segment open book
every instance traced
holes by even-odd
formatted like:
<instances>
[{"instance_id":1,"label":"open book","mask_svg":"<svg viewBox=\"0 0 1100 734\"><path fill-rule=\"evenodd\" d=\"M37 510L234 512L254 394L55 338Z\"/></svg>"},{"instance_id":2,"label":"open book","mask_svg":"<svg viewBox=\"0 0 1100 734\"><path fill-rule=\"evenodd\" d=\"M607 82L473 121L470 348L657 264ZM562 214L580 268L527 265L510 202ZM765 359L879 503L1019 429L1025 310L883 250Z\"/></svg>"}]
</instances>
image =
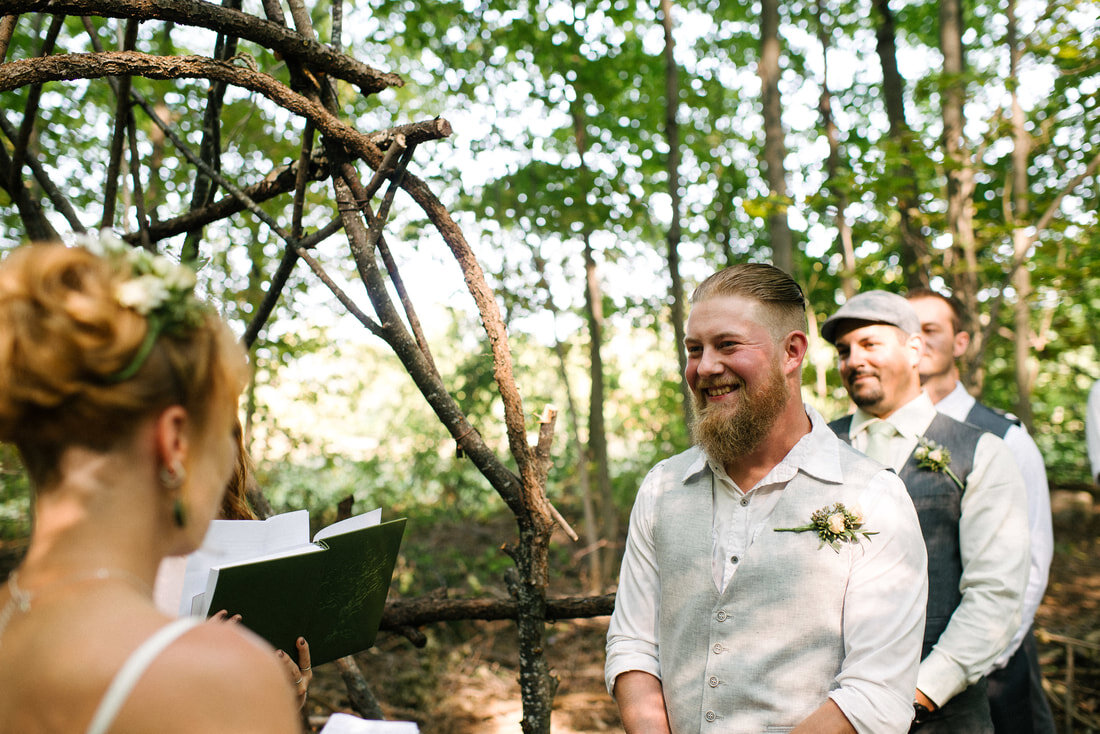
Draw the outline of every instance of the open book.
<instances>
[{"instance_id":1,"label":"open book","mask_svg":"<svg viewBox=\"0 0 1100 734\"><path fill-rule=\"evenodd\" d=\"M382 523L380 509L332 524L318 532L310 543L308 512L301 510L258 521L214 521L201 549L189 558L180 608L203 617L223 609L241 615L243 624L297 660L295 641L300 635L309 641L312 664L317 665L370 648L377 632L406 521L402 519Z\"/></svg>"}]
</instances>

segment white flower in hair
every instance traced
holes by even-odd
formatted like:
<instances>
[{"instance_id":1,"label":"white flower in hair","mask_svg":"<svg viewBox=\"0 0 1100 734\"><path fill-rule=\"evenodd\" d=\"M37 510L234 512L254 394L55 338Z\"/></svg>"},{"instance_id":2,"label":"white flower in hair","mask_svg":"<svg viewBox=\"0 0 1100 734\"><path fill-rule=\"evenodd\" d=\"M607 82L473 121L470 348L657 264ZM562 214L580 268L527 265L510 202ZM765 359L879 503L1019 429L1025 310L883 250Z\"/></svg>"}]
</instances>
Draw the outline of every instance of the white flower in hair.
<instances>
[{"instance_id":1,"label":"white flower in hair","mask_svg":"<svg viewBox=\"0 0 1100 734\"><path fill-rule=\"evenodd\" d=\"M143 248L131 246L111 231L106 229L96 233L82 233L74 236L75 244L104 259L114 268L117 274L114 296L120 305L133 310L147 319L149 324L146 335L129 364L105 379L116 383L129 379L139 370L161 334L165 333L174 334L199 326L208 310L194 295L196 276L191 268L162 255L155 254Z\"/></svg>"},{"instance_id":2,"label":"white flower in hair","mask_svg":"<svg viewBox=\"0 0 1100 734\"><path fill-rule=\"evenodd\" d=\"M120 238L112 230L104 229L98 232L91 232L79 233L74 236L75 244L101 257L110 257L125 254L133 248Z\"/></svg>"},{"instance_id":3,"label":"white flower in hair","mask_svg":"<svg viewBox=\"0 0 1100 734\"><path fill-rule=\"evenodd\" d=\"M169 287L164 280L157 276L150 274L131 279L118 284L115 291L115 295L120 305L133 309L144 316L160 307L168 298L170 294Z\"/></svg>"},{"instance_id":4,"label":"white flower in hair","mask_svg":"<svg viewBox=\"0 0 1100 734\"><path fill-rule=\"evenodd\" d=\"M195 286L197 281L195 273L191 268L175 262L165 256L157 256L153 262L153 272L162 279L168 289L174 291L191 291Z\"/></svg>"}]
</instances>

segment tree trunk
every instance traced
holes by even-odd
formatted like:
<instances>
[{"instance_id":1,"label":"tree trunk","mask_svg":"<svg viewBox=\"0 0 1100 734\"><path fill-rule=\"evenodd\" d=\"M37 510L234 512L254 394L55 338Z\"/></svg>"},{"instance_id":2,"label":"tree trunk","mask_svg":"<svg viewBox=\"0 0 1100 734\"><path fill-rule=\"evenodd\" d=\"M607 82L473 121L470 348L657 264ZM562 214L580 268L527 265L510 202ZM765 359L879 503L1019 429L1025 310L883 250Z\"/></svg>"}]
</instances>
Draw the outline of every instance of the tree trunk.
<instances>
[{"instance_id":1,"label":"tree trunk","mask_svg":"<svg viewBox=\"0 0 1100 734\"><path fill-rule=\"evenodd\" d=\"M879 23L876 29L876 48L883 74L883 96L889 127L889 137L895 149L895 159L890 178L894 183L893 195L896 200L899 216L900 258L908 288L928 287L930 282L930 256L928 244L921 230L922 215L919 206L920 183L911 162L916 144L905 117L904 104L904 81L898 70L897 61L894 18L888 0L875 0Z\"/></svg>"},{"instance_id":2,"label":"tree trunk","mask_svg":"<svg viewBox=\"0 0 1100 734\"><path fill-rule=\"evenodd\" d=\"M665 43L664 50L666 69L666 132L669 148L667 167L668 188L671 202L671 220L667 236L668 252L668 265L670 276L669 302L671 311L670 316L675 341L673 347L678 359L683 417L686 425L690 425L692 418L692 397L683 376L686 371L686 356L683 344L685 315L684 290L680 269L679 245L681 238L681 185L679 167L681 158L679 129L677 115L679 100L678 67L675 60L671 0L661 0L660 4Z\"/></svg>"},{"instance_id":3,"label":"tree trunk","mask_svg":"<svg viewBox=\"0 0 1100 734\"><path fill-rule=\"evenodd\" d=\"M839 133L832 111L832 96L828 84L828 58L830 46L830 34L825 22L822 4L819 0L815 8L818 36L823 56L821 90L819 101L819 110L829 146L829 153L826 163L826 185L832 195L835 211L838 247L843 259L843 268L841 272L842 288L846 298L850 298L858 292L859 288L855 276L856 263L851 228L846 215L848 200L844 187L838 180L837 176L840 165L840 148Z\"/></svg>"},{"instance_id":4,"label":"tree trunk","mask_svg":"<svg viewBox=\"0 0 1100 734\"><path fill-rule=\"evenodd\" d=\"M585 313L589 334L590 380L589 411L589 470L600 501L600 513L603 537L618 542L618 514L613 495L609 472L604 414L605 399L602 354L602 334L604 322L602 290L599 279L589 228L586 224L582 234L585 271ZM575 140L580 159L581 190L587 190L589 177L585 157L587 149L583 111L576 102L572 107ZM601 553L601 579L610 575L612 561Z\"/></svg>"},{"instance_id":5,"label":"tree trunk","mask_svg":"<svg viewBox=\"0 0 1100 734\"><path fill-rule=\"evenodd\" d=\"M1011 95L1011 119L1014 145L1012 157L1012 207L1011 216L1014 251L1026 252L1028 248L1028 235L1025 225L1029 215L1028 184L1027 170L1031 140L1025 124L1025 117L1017 92L1021 51L1019 43L1015 0L1008 0L1006 12L1007 20L1007 42L1010 56L1009 87ZM1030 272L1024 262L1020 264L1013 276L1016 298L1014 313L1016 337L1014 341L1017 396L1015 411L1030 432L1034 434L1034 421L1030 400L1033 378L1031 363L1031 322L1029 305L1031 288Z\"/></svg>"},{"instance_id":6,"label":"tree trunk","mask_svg":"<svg viewBox=\"0 0 1100 734\"><path fill-rule=\"evenodd\" d=\"M965 306L967 322L964 326L973 336L967 355L977 354L981 349L981 326L978 314L977 292L978 288L973 218L974 171L965 139L965 118L966 84L963 76L965 72L965 54L962 38L965 29L961 0L942 0L939 4L939 32L944 81L941 91L942 141L947 189L946 228L953 240L947 259L947 279L952 287L953 295ZM964 372L972 390L981 386L980 366L969 356Z\"/></svg>"},{"instance_id":7,"label":"tree trunk","mask_svg":"<svg viewBox=\"0 0 1100 734\"><path fill-rule=\"evenodd\" d=\"M582 440L579 424L577 405L567 367L565 347L558 338L555 325L553 349L558 362L558 371L566 396L569 427L569 440L577 457L580 470L576 473L582 507L582 530L585 541L583 552L586 556L588 568L588 588L592 594L602 593L605 577L603 573L600 531L591 484L588 448ZM545 271L545 262L540 252L532 252L532 258L539 277L539 283L546 295L545 307L556 323L558 310L553 300Z\"/></svg>"},{"instance_id":8,"label":"tree trunk","mask_svg":"<svg viewBox=\"0 0 1100 734\"><path fill-rule=\"evenodd\" d=\"M779 34L779 0L761 0L761 48L758 72L761 82L763 115L765 136L764 151L762 159L769 188L768 222L773 264L793 276L794 256L793 237L788 223L787 212L790 199L786 184L784 162L786 153L781 116L781 101L779 89L781 45Z\"/></svg>"}]
</instances>

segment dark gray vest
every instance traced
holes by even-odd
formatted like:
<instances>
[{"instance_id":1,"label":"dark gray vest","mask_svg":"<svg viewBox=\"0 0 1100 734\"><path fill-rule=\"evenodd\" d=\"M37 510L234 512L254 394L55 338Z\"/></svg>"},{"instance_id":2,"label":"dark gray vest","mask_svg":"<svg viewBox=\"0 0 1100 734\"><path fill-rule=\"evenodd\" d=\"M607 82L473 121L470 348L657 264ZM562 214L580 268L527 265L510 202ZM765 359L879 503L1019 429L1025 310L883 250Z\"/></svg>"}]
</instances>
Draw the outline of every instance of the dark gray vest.
<instances>
[{"instance_id":1,"label":"dark gray vest","mask_svg":"<svg viewBox=\"0 0 1100 734\"><path fill-rule=\"evenodd\" d=\"M950 469L965 485L961 489L947 473L921 467L911 453L900 474L916 508L928 556L929 587L925 633L921 658L926 657L941 635L961 600L959 585L962 569L959 535L959 521L961 514L961 502L967 479L972 470L977 441L985 431L977 427L960 422L938 413L923 436L950 451ZM852 418L851 414L829 424L843 441L851 443L850 430Z\"/></svg>"},{"instance_id":2,"label":"dark gray vest","mask_svg":"<svg viewBox=\"0 0 1100 734\"><path fill-rule=\"evenodd\" d=\"M965 422L983 429L1003 439L1011 427L1020 424L1019 419L1013 420L1004 413L976 401L973 407L967 415Z\"/></svg>"}]
</instances>

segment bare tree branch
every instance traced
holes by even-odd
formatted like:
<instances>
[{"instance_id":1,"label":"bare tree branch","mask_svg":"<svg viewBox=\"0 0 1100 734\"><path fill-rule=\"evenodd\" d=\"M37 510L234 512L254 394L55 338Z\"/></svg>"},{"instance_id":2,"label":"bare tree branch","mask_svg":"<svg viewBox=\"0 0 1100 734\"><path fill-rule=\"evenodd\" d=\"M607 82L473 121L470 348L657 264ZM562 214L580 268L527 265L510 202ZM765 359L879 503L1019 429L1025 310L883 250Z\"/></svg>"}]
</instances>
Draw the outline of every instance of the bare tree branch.
<instances>
[{"instance_id":1,"label":"bare tree branch","mask_svg":"<svg viewBox=\"0 0 1100 734\"><path fill-rule=\"evenodd\" d=\"M100 78L106 76L131 75L157 79L202 78L223 81L263 95L285 109L312 121L323 135L336 140L360 157L380 160L381 154L376 141L342 122L317 103L295 92L268 75L245 68L199 56L164 57L134 52L103 52L105 53L57 55L43 58L17 60L0 65L0 91L51 81ZM420 135L406 136L412 143L449 136L451 129L447 120L437 119L413 128Z\"/></svg>"},{"instance_id":2,"label":"bare tree branch","mask_svg":"<svg viewBox=\"0 0 1100 734\"><path fill-rule=\"evenodd\" d=\"M240 189L243 199L230 194L205 207L189 211L182 215L159 222L152 223L149 229L150 238L155 242L225 218L247 209L246 200L258 204L294 190L299 168L298 163L277 168L271 172L261 182ZM325 166L326 162L322 157L314 157L308 162L306 175L312 182L326 178ZM127 234L122 237L134 243Z\"/></svg>"},{"instance_id":3,"label":"bare tree branch","mask_svg":"<svg viewBox=\"0 0 1100 734\"><path fill-rule=\"evenodd\" d=\"M137 144L137 135L136 124L132 108L126 111L127 138L129 145L129 163L137 224L143 247L147 249L151 248L152 244L148 234L148 225L147 210L143 185L141 179L141 162Z\"/></svg>"},{"instance_id":4,"label":"bare tree branch","mask_svg":"<svg viewBox=\"0 0 1100 734\"><path fill-rule=\"evenodd\" d=\"M33 130L41 94L41 84L32 84L29 89L22 120L17 137L13 142L13 150L11 154L10 177L10 185L15 186L20 178L24 160ZM39 56L46 56L51 53L63 23L63 17L55 16L52 20L41 48Z\"/></svg>"},{"instance_id":5,"label":"bare tree branch","mask_svg":"<svg viewBox=\"0 0 1100 734\"><path fill-rule=\"evenodd\" d=\"M115 219L115 209L126 131L129 123L132 119L131 100L130 94L132 83L131 76L125 75L114 79L112 84L116 97L116 102L113 131L109 147L109 160L105 179L103 211L99 228L113 228ZM136 42L138 22L128 20L123 43L123 50L132 51Z\"/></svg>"},{"instance_id":6,"label":"bare tree branch","mask_svg":"<svg viewBox=\"0 0 1100 734\"><path fill-rule=\"evenodd\" d=\"M214 171L221 172L221 115L228 84L224 82L214 82L210 86L203 112L202 135L199 150L200 158ZM192 210L204 207L212 203L217 191L217 183L208 176L196 176L190 207ZM187 232L180 258L184 261L197 261L199 256L199 245L205 228L200 226ZM227 61L237 53L237 37L218 34L215 44L214 56L217 60ZM228 0L223 4L229 8L240 10L240 0Z\"/></svg>"},{"instance_id":7,"label":"bare tree branch","mask_svg":"<svg viewBox=\"0 0 1100 734\"><path fill-rule=\"evenodd\" d=\"M226 35L248 40L276 51L286 58L294 58L332 76L352 84L368 95L392 86L403 86L404 82L398 75L379 71L312 40L304 38L284 26L232 9L197 0L5 0L6 13L18 13L35 11L75 15L91 15L142 20L166 20L209 29Z\"/></svg>"},{"instance_id":8,"label":"bare tree branch","mask_svg":"<svg viewBox=\"0 0 1100 734\"><path fill-rule=\"evenodd\" d=\"M6 52L18 20L18 15L5 15L0 18L0 63L6 58Z\"/></svg>"},{"instance_id":9,"label":"bare tree branch","mask_svg":"<svg viewBox=\"0 0 1100 734\"><path fill-rule=\"evenodd\" d=\"M17 208L28 238L33 241L56 241L60 239L58 234L47 219L40 203L16 175L14 186L10 182L12 178L12 163L5 147L0 145L0 188L4 188L8 192Z\"/></svg>"},{"instance_id":10,"label":"bare tree branch","mask_svg":"<svg viewBox=\"0 0 1100 734\"><path fill-rule=\"evenodd\" d=\"M401 632L402 628L413 627L443 621L516 619L517 605L513 599L449 599L436 596L429 596L420 599L394 600L387 602L380 626L382 630ZM614 608L615 594L608 594L604 596L547 598L546 603L546 619L550 621L611 615Z\"/></svg>"}]
</instances>

